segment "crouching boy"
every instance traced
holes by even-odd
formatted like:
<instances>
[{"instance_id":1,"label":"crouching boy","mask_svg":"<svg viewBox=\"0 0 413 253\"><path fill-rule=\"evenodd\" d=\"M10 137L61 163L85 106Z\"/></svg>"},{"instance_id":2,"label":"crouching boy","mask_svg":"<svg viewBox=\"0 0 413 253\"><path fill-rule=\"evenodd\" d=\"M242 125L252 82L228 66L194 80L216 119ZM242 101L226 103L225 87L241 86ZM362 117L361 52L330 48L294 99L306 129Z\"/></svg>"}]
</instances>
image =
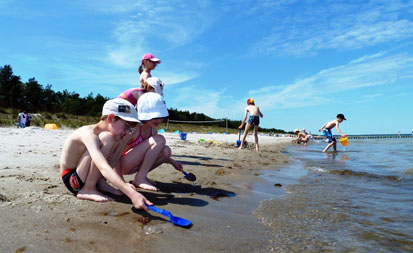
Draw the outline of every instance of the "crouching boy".
<instances>
[{"instance_id":1,"label":"crouching boy","mask_svg":"<svg viewBox=\"0 0 413 253\"><path fill-rule=\"evenodd\" d=\"M101 192L102 191L117 194L123 193L130 198L135 208L148 210L145 204L153 205L144 196L137 192L133 186L124 182L123 180L108 163L115 164L119 161L109 161L113 151L127 134L131 133L131 129L141 122L138 119L137 112L133 105L127 101L122 99L113 99L106 102L103 107L101 120L96 124L81 127L74 131L66 140L61 154L60 163L61 176L66 187L80 199L90 200L100 202L113 200ZM105 181L107 180L118 189L114 189Z\"/></svg>"}]
</instances>

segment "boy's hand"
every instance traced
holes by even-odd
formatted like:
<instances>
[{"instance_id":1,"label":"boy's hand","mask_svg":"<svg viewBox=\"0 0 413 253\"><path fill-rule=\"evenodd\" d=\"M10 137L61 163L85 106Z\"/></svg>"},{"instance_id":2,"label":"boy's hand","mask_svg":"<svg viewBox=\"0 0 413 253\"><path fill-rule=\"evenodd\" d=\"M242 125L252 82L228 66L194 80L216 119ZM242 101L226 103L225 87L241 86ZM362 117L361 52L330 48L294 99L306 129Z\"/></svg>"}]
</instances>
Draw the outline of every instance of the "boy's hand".
<instances>
[{"instance_id":1,"label":"boy's hand","mask_svg":"<svg viewBox=\"0 0 413 253\"><path fill-rule=\"evenodd\" d=\"M241 130L242 130L243 126L244 125L241 125L237 128Z\"/></svg>"},{"instance_id":2,"label":"boy's hand","mask_svg":"<svg viewBox=\"0 0 413 253\"><path fill-rule=\"evenodd\" d=\"M341 138L347 137L347 135L343 134L341 134Z\"/></svg>"},{"instance_id":3,"label":"boy's hand","mask_svg":"<svg viewBox=\"0 0 413 253\"><path fill-rule=\"evenodd\" d=\"M317 131L321 132L323 129L324 128L321 128Z\"/></svg>"},{"instance_id":4,"label":"boy's hand","mask_svg":"<svg viewBox=\"0 0 413 253\"><path fill-rule=\"evenodd\" d=\"M138 209L142 209L147 211L148 209L146 205L146 204L151 205L153 205L153 203L152 203L148 200L141 194L137 192L135 192L135 193L131 199L132 202L134 207Z\"/></svg>"}]
</instances>

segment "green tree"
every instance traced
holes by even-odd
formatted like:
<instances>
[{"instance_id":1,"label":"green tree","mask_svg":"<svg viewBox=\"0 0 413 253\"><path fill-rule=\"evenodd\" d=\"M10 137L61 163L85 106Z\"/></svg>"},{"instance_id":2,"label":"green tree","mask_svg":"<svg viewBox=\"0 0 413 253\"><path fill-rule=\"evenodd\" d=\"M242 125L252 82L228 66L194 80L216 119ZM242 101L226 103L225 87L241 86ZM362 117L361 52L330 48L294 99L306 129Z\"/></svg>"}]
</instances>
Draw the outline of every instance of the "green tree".
<instances>
[{"instance_id":1,"label":"green tree","mask_svg":"<svg viewBox=\"0 0 413 253\"><path fill-rule=\"evenodd\" d=\"M10 65L5 65L4 67L0 67L0 105L7 107L22 107L25 105L21 104L23 93L24 88L19 76L15 76Z\"/></svg>"},{"instance_id":2,"label":"green tree","mask_svg":"<svg viewBox=\"0 0 413 253\"><path fill-rule=\"evenodd\" d=\"M24 97L27 104L27 109L31 111L32 112L36 112L41 108L41 104L43 104L44 97L44 93L42 85L38 83L35 79L36 78L30 78L25 84L25 92Z\"/></svg>"}]
</instances>

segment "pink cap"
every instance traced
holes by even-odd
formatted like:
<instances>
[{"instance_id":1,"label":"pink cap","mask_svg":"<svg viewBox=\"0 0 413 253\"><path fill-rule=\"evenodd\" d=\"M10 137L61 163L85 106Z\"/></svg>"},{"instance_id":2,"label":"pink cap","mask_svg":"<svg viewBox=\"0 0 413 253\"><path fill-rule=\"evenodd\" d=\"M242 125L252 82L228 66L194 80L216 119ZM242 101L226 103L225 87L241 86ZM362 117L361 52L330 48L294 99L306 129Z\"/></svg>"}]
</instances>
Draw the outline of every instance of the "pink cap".
<instances>
[{"instance_id":1,"label":"pink cap","mask_svg":"<svg viewBox=\"0 0 413 253\"><path fill-rule=\"evenodd\" d=\"M161 60L155 57L153 54L149 53L145 53L143 56L141 61L146 60L146 59L150 60L154 62L161 63Z\"/></svg>"}]
</instances>

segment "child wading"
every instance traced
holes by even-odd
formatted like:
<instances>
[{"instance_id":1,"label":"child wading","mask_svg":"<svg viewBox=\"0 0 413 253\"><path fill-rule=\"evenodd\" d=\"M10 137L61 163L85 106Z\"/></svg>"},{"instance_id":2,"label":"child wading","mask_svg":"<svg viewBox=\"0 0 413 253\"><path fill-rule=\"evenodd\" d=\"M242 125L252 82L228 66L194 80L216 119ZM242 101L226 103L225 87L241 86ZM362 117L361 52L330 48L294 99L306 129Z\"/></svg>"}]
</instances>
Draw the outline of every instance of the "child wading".
<instances>
[{"instance_id":1,"label":"child wading","mask_svg":"<svg viewBox=\"0 0 413 253\"><path fill-rule=\"evenodd\" d=\"M250 97L247 101L247 106L245 110L245 115L241 124L238 129L242 129L244 125L247 118L249 112L250 116L249 119L246 125L244 133L242 137L241 143L239 149L243 149L245 140L251 126L254 125L254 132L256 151L259 151L258 136L258 131L260 120L260 116L262 119L263 115L260 111L259 107L255 105L254 100Z\"/></svg>"},{"instance_id":2,"label":"child wading","mask_svg":"<svg viewBox=\"0 0 413 253\"><path fill-rule=\"evenodd\" d=\"M345 116L342 114L337 114L336 119L325 123L319 130L319 132L323 131L323 133L327 139L329 143L325 148L323 151L324 152L328 151L328 150L332 145L335 152L336 150L336 140L333 136L331 130L332 128L336 127L337 130L341 136L341 137L345 137L346 135L343 134L339 128L339 123L343 122L343 120L346 120Z\"/></svg>"}]
</instances>

